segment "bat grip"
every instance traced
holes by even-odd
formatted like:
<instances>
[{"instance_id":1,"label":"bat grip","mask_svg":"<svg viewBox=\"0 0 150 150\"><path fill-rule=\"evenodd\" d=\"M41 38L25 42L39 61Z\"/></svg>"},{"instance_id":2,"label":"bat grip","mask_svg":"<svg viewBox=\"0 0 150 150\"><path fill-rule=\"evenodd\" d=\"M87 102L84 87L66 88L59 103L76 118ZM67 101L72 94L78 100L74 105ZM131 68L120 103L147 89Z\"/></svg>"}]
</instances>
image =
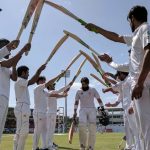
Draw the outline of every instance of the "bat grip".
<instances>
[{"instance_id":1,"label":"bat grip","mask_svg":"<svg viewBox=\"0 0 150 150\"><path fill-rule=\"evenodd\" d=\"M81 19L78 19L78 20L82 25L86 26L88 24L86 22Z\"/></svg>"}]
</instances>

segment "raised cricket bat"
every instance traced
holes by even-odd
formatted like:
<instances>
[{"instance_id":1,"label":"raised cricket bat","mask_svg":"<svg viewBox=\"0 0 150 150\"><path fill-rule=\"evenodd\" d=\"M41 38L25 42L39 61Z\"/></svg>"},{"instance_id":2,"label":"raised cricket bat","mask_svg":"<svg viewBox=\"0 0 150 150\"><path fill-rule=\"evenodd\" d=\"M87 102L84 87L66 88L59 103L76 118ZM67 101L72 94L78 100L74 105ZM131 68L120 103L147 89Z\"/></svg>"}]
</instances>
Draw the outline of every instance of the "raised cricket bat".
<instances>
[{"instance_id":1,"label":"raised cricket bat","mask_svg":"<svg viewBox=\"0 0 150 150\"><path fill-rule=\"evenodd\" d=\"M92 52L92 56L94 57L95 61L100 69L103 75L105 73L101 66L100 62L96 55Z\"/></svg>"},{"instance_id":2,"label":"raised cricket bat","mask_svg":"<svg viewBox=\"0 0 150 150\"><path fill-rule=\"evenodd\" d=\"M103 75L96 62L87 54L81 50L80 49L80 53L87 58L87 59L97 71L98 72L99 72L101 76Z\"/></svg>"},{"instance_id":3,"label":"raised cricket bat","mask_svg":"<svg viewBox=\"0 0 150 150\"><path fill-rule=\"evenodd\" d=\"M95 75L91 73L90 75L102 84L106 87L108 87L108 85L103 81Z\"/></svg>"},{"instance_id":4,"label":"raised cricket bat","mask_svg":"<svg viewBox=\"0 0 150 150\"><path fill-rule=\"evenodd\" d=\"M88 49L94 53L98 56L101 55L99 53L87 44L80 38L76 35L72 33L65 30L63 32L68 35L72 38L78 42L82 45L84 46Z\"/></svg>"},{"instance_id":5,"label":"raised cricket bat","mask_svg":"<svg viewBox=\"0 0 150 150\"><path fill-rule=\"evenodd\" d=\"M67 40L68 36L69 35L66 35L62 37L56 45L50 54L48 58L45 63L46 64L50 61L53 56L64 42Z\"/></svg>"},{"instance_id":6,"label":"raised cricket bat","mask_svg":"<svg viewBox=\"0 0 150 150\"><path fill-rule=\"evenodd\" d=\"M81 53L80 53L74 57L71 61L70 63L65 70L66 73L69 69L74 63L81 55ZM58 78L57 82L61 79L59 78Z\"/></svg>"},{"instance_id":7,"label":"raised cricket bat","mask_svg":"<svg viewBox=\"0 0 150 150\"><path fill-rule=\"evenodd\" d=\"M39 1L40 0L31 0L27 8L25 15L23 19L22 24L16 39L19 40L23 31L27 26L36 8Z\"/></svg>"},{"instance_id":8,"label":"raised cricket bat","mask_svg":"<svg viewBox=\"0 0 150 150\"><path fill-rule=\"evenodd\" d=\"M56 80L64 75L64 72L62 72L55 77L50 80L47 84L50 85L48 84L53 84Z\"/></svg>"},{"instance_id":9,"label":"raised cricket bat","mask_svg":"<svg viewBox=\"0 0 150 150\"><path fill-rule=\"evenodd\" d=\"M36 9L35 14L33 21L32 26L29 37L28 42L29 43L33 42L32 41L33 35L34 34L39 20L41 13L44 3L44 0L39 0L39 2ZM24 53L27 55L28 55L28 52Z\"/></svg>"},{"instance_id":10,"label":"raised cricket bat","mask_svg":"<svg viewBox=\"0 0 150 150\"><path fill-rule=\"evenodd\" d=\"M74 82L77 78L81 72L81 70L87 59L85 58L81 64L76 74L72 80L72 85L70 86L72 86Z\"/></svg>"},{"instance_id":11,"label":"raised cricket bat","mask_svg":"<svg viewBox=\"0 0 150 150\"><path fill-rule=\"evenodd\" d=\"M45 0L47 1L44 2L49 5L62 12L72 18L79 22L83 25L84 25L84 26L88 24L80 18L75 15L71 12L62 6L54 3L50 1Z\"/></svg>"}]
</instances>

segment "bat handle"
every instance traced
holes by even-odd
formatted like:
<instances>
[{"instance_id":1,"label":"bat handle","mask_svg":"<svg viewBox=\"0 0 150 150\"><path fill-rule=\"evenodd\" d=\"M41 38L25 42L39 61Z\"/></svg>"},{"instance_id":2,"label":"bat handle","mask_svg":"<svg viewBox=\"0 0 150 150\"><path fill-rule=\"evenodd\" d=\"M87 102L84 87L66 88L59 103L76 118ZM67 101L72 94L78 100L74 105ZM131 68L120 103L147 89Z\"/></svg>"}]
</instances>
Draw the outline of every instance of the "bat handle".
<instances>
[{"instance_id":1,"label":"bat handle","mask_svg":"<svg viewBox=\"0 0 150 150\"><path fill-rule=\"evenodd\" d=\"M16 40L19 40L24 29L24 26L22 25L17 36Z\"/></svg>"},{"instance_id":2,"label":"bat handle","mask_svg":"<svg viewBox=\"0 0 150 150\"><path fill-rule=\"evenodd\" d=\"M84 26L88 25L87 24L86 22L81 19L78 19L79 22ZM97 35L97 33L96 29L93 29L92 32L95 32Z\"/></svg>"},{"instance_id":3,"label":"bat handle","mask_svg":"<svg viewBox=\"0 0 150 150\"><path fill-rule=\"evenodd\" d=\"M31 32L28 40L28 43L31 43L32 42L33 34L35 33ZM29 51L25 53L26 57L28 55Z\"/></svg>"}]
</instances>

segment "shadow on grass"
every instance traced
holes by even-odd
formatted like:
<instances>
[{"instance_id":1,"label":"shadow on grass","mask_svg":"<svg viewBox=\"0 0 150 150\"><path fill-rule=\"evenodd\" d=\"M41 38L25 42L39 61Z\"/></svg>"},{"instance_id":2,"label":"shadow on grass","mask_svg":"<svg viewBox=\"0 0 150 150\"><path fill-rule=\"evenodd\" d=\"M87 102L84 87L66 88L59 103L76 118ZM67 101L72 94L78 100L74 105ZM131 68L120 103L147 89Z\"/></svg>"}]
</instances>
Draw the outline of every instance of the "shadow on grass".
<instances>
[{"instance_id":1,"label":"shadow on grass","mask_svg":"<svg viewBox=\"0 0 150 150\"><path fill-rule=\"evenodd\" d=\"M59 145L59 149L70 150L80 150L78 149L71 148L65 147L60 147Z\"/></svg>"}]
</instances>

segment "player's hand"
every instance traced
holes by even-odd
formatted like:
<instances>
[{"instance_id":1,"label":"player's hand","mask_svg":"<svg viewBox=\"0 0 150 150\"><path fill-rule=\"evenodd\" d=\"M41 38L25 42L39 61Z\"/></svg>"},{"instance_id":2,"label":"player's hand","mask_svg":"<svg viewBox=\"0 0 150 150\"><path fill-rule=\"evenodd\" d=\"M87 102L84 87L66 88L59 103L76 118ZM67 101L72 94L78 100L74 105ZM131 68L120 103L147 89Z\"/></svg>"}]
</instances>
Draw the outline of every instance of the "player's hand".
<instances>
[{"instance_id":1,"label":"player's hand","mask_svg":"<svg viewBox=\"0 0 150 150\"><path fill-rule=\"evenodd\" d=\"M22 51L23 49L23 52L27 52L30 51L31 47L31 45L32 44L28 43L23 47Z\"/></svg>"},{"instance_id":2,"label":"player's hand","mask_svg":"<svg viewBox=\"0 0 150 150\"><path fill-rule=\"evenodd\" d=\"M137 83L134 88L132 92L132 100L141 98L142 96L143 88L143 84L139 84Z\"/></svg>"},{"instance_id":3,"label":"player's hand","mask_svg":"<svg viewBox=\"0 0 150 150\"><path fill-rule=\"evenodd\" d=\"M106 93L106 89L102 89L102 92L105 93Z\"/></svg>"},{"instance_id":4,"label":"player's hand","mask_svg":"<svg viewBox=\"0 0 150 150\"><path fill-rule=\"evenodd\" d=\"M104 105L107 107L111 107L111 106L110 102L109 102Z\"/></svg>"},{"instance_id":5,"label":"player's hand","mask_svg":"<svg viewBox=\"0 0 150 150\"><path fill-rule=\"evenodd\" d=\"M98 27L95 25L91 23L87 23L89 24L85 25L85 29L86 28L90 31L96 31Z\"/></svg>"},{"instance_id":6,"label":"player's hand","mask_svg":"<svg viewBox=\"0 0 150 150\"><path fill-rule=\"evenodd\" d=\"M19 40L15 40L11 41L8 45L7 43L7 46L6 46L9 51L12 50L16 49L18 46L20 42Z\"/></svg>"},{"instance_id":7,"label":"player's hand","mask_svg":"<svg viewBox=\"0 0 150 150\"><path fill-rule=\"evenodd\" d=\"M69 94L65 91L63 94L63 97L67 97L68 95Z\"/></svg>"},{"instance_id":8,"label":"player's hand","mask_svg":"<svg viewBox=\"0 0 150 150\"><path fill-rule=\"evenodd\" d=\"M102 61L106 62L107 63L111 63L113 61L112 57L105 53L103 54L98 56L98 58Z\"/></svg>"},{"instance_id":9,"label":"player's hand","mask_svg":"<svg viewBox=\"0 0 150 150\"><path fill-rule=\"evenodd\" d=\"M134 113L133 107L130 107L128 110L128 112L130 115Z\"/></svg>"}]
</instances>

